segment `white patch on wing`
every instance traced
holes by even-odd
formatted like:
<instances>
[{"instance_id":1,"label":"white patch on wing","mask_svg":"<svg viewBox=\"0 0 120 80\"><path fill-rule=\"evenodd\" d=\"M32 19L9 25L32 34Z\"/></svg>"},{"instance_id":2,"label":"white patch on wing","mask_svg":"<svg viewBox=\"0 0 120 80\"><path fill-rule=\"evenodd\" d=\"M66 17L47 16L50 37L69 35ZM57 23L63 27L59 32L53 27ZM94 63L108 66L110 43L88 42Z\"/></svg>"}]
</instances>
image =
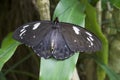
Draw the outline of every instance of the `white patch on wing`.
<instances>
[{"instance_id":1,"label":"white patch on wing","mask_svg":"<svg viewBox=\"0 0 120 80\"><path fill-rule=\"evenodd\" d=\"M21 37L26 31L27 30L25 30L21 32L19 36Z\"/></svg>"},{"instance_id":2,"label":"white patch on wing","mask_svg":"<svg viewBox=\"0 0 120 80\"><path fill-rule=\"evenodd\" d=\"M90 36L92 36L92 34L88 32L84 32Z\"/></svg>"},{"instance_id":3,"label":"white patch on wing","mask_svg":"<svg viewBox=\"0 0 120 80\"><path fill-rule=\"evenodd\" d=\"M25 29L24 28L19 31L22 32L25 30Z\"/></svg>"},{"instance_id":4,"label":"white patch on wing","mask_svg":"<svg viewBox=\"0 0 120 80\"><path fill-rule=\"evenodd\" d=\"M24 29L30 25L26 25L22 27L24 28Z\"/></svg>"},{"instance_id":5,"label":"white patch on wing","mask_svg":"<svg viewBox=\"0 0 120 80\"><path fill-rule=\"evenodd\" d=\"M40 22L35 24L34 25L32 29L34 30L37 29L40 25L41 23Z\"/></svg>"},{"instance_id":6,"label":"white patch on wing","mask_svg":"<svg viewBox=\"0 0 120 80\"><path fill-rule=\"evenodd\" d=\"M74 42L77 42L75 39Z\"/></svg>"},{"instance_id":7,"label":"white patch on wing","mask_svg":"<svg viewBox=\"0 0 120 80\"><path fill-rule=\"evenodd\" d=\"M33 37L34 38L36 38L35 34Z\"/></svg>"},{"instance_id":8,"label":"white patch on wing","mask_svg":"<svg viewBox=\"0 0 120 80\"><path fill-rule=\"evenodd\" d=\"M90 40L94 41L94 39L90 36L89 35Z\"/></svg>"},{"instance_id":9,"label":"white patch on wing","mask_svg":"<svg viewBox=\"0 0 120 80\"><path fill-rule=\"evenodd\" d=\"M33 52L38 52L36 50ZM40 54L36 54L39 56L40 56Z\"/></svg>"},{"instance_id":10,"label":"white patch on wing","mask_svg":"<svg viewBox=\"0 0 120 80\"><path fill-rule=\"evenodd\" d=\"M94 41L93 37L92 39L92 34L88 32L84 32L90 37L88 38L92 41Z\"/></svg>"},{"instance_id":11,"label":"white patch on wing","mask_svg":"<svg viewBox=\"0 0 120 80\"><path fill-rule=\"evenodd\" d=\"M68 46L64 45L65 48L68 48L66 47Z\"/></svg>"},{"instance_id":12,"label":"white patch on wing","mask_svg":"<svg viewBox=\"0 0 120 80\"><path fill-rule=\"evenodd\" d=\"M20 30L20 34L19 35L22 40L23 38L23 36L27 30L25 29L30 25L27 25L23 26L24 27Z\"/></svg>"},{"instance_id":13,"label":"white patch on wing","mask_svg":"<svg viewBox=\"0 0 120 80\"><path fill-rule=\"evenodd\" d=\"M73 26L73 29L78 36L80 30L78 30L80 29L75 26Z\"/></svg>"},{"instance_id":14,"label":"white patch on wing","mask_svg":"<svg viewBox=\"0 0 120 80\"><path fill-rule=\"evenodd\" d=\"M93 43L89 37L87 37L87 39L90 43L89 47L93 46Z\"/></svg>"}]
</instances>

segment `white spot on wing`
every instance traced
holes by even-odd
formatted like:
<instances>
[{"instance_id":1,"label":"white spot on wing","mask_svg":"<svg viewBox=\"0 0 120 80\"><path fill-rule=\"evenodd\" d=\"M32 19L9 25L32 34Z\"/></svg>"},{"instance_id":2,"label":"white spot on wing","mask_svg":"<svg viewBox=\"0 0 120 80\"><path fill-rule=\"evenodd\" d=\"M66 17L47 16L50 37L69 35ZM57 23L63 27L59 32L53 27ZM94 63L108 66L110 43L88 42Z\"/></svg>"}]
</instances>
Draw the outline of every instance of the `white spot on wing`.
<instances>
[{"instance_id":1,"label":"white spot on wing","mask_svg":"<svg viewBox=\"0 0 120 80\"><path fill-rule=\"evenodd\" d=\"M84 32L90 36L91 36L93 35L88 32Z\"/></svg>"},{"instance_id":2,"label":"white spot on wing","mask_svg":"<svg viewBox=\"0 0 120 80\"><path fill-rule=\"evenodd\" d=\"M40 54L36 54L39 56L40 56ZM36 51L35 50L35 52L36 52Z\"/></svg>"},{"instance_id":3,"label":"white spot on wing","mask_svg":"<svg viewBox=\"0 0 120 80\"><path fill-rule=\"evenodd\" d=\"M37 29L40 25L41 23L40 22L33 25L35 26L32 28L33 30Z\"/></svg>"},{"instance_id":4,"label":"white spot on wing","mask_svg":"<svg viewBox=\"0 0 120 80\"><path fill-rule=\"evenodd\" d=\"M27 25L23 26L24 27L20 30L20 34L19 35L22 40L23 38L23 34L27 31L26 28L30 25Z\"/></svg>"},{"instance_id":5,"label":"white spot on wing","mask_svg":"<svg viewBox=\"0 0 120 80\"><path fill-rule=\"evenodd\" d=\"M77 42L75 39L74 42Z\"/></svg>"},{"instance_id":6,"label":"white spot on wing","mask_svg":"<svg viewBox=\"0 0 120 80\"><path fill-rule=\"evenodd\" d=\"M34 50L35 53L38 51Z\"/></svg>"},{"instance_id":7,"label":"white spot on wing","mask_svg":"<svg viewBox=\"0 0 120 80\"><path fill-rule=\"evenodd\" d=\"M25 30L25 29L24 28L19 31L22 32Z\"/></svg>"},{"instance_id":8,"label":"white spot on wing","mask_svg":"<svg viewBox=\"0 0 120 80\"><path fill-rule=\"evenodd\" d=\"M64 45L65 48L68 48L66 47L68 46Z\"/></svg>"},{"instance_id":9,"label":"white spot on wing","mask_svg":"<svg viewBox=\"0 0 120 80\"><path fill-rule=\"evenodd\" d=\"M36 38L35 34L34 36L33 34L33 38Z\"/></svg>"},{"instance_id":10,"label":"white spot on wing","mask_svg":"<svg viewBox=\"0 0 120 80\"><path fill-rule=\"evenodd\" d=\"M87 37L87 39L90 43L89 47L93 46L93 43L90 38Z\"/></svg>"},{"instance_id":11,"label":"white spot on wing","mask_svg":"<svg viewBox=\"0 0 120 80\"><path fill-rule=\"evenodd\" d=\"M19 36L21 37L26 31L27 30L25 30L21 32Z\"/></svg>"},{"instance_id":12,"label":"white spot on wing","mask_svg":"<svg viewBox=\"0 0 120 80\"><path fill-rule=\"evenodd\" d=\"M90 40L94 41L94 39L90 36L89 35Z\"/></svg>"},{"instance_id":13,"label":"white spot on wing","mask_svg":"<svg viewBox=\"0 0 120 80\"><path fill-rule=\"evenodd\" d=\"M24 28L22 29L24 29L30 25L26 25L22 27Z\"/></svg>"},{"instance_id":14,"label":"white spot on wing","mask_svg":"<svg viewBox=\"0 0 120 80\"><path fill-rule=\"evenodd\" d=\"M73 26L73 29L78 36L80 30L78 30L80 29L75 26Z\"/></svg>"}]
</instances>

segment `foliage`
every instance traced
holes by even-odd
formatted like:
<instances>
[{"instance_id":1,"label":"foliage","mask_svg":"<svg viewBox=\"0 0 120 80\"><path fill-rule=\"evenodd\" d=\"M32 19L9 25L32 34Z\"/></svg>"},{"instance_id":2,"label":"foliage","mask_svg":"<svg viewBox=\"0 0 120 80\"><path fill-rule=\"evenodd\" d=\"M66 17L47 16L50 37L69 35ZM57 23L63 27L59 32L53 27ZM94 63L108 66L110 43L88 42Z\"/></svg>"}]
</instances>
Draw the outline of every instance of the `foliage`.
<instances>
[{"instance_id":1,"label":"foliage","mask_svg":"<svg viewBox=\"0 0 120 80\"><path fill-rule=\"evenodd\" d=\"M15 51L17 47L20 43L19 43L12 39L12 33L11 33L3 40L2 45L0 51L0 70L1 70L4 64L11 58Z\"/></svg>"},{"instance_id":2,"label":"foliage","mask_svg":"<svg viewBox=\"0 0 120 80\"><path fill-rule=\"evenodd\" d=\"M110 80L120 80L120 77L107 66L108 62L108 44L107 40L101 31L101 30L98 24L97 24L95 8L86 0L80 0L82 1L76 0L61 0L58 4L56 8L54 13L54 17L52 18L58 17L60 21L65 22L67 22L79 25L83 27L86 26L86 28L90 30L98 36L101 40L103 44L102 50L96 54L98 55L93 57L92 57L96 62L98 66L97 73L98 73L97 78L98 76L98 80L104 80L107 72L107 74ZM40 80L70 80L72 76L72 74L76 65L79 54L77 52L75 55L70 58L63 61L59 61L52 59L46 59L48 60L41 58L40 74L39 77ZM12 57L17 47L20 43L12 39L12 33L9 33L2 42L2 44L0 50L0 70L2 70L2 68L7 61ZM118 0L109 0L115 7L120 8L120 1ZM1 79L5 80L5 77L3 73L1 71L0 73L0 79L3 78ZM24 73L30 75L32 74ZM107 3L107 0L103 0L106 1ZM18 71L13 71L16 72Z\"/></svg>"}]
</instances>

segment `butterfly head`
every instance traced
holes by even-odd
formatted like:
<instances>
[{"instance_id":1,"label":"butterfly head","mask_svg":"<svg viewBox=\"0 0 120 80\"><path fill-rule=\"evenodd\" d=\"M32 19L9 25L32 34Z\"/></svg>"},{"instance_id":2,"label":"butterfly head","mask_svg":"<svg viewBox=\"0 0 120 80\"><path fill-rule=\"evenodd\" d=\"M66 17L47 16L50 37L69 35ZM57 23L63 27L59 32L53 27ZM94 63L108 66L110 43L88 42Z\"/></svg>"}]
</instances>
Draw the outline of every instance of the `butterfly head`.
<instances>
[{"instance_id":1,"label":"butterfly head","mask_svg":"<svg viewBox=\"0 0 120 80\"><path fill-rule=\"evenodd\" d=\"M59 28L58 22L59 23L58 17L56 17L54 21L53 20L54 24L52 28L55 29Z\"/></svg>"},{"instance_id":2,"label":"butterfly head","mask_svg":"<svg viewBox=\"0 0 120 80\"><path fill-rule=\"evenodd\" d=\"M57 16L54 21L54 25L55 24L59 23L59 20Z\"/></svg>"}]
</instances>

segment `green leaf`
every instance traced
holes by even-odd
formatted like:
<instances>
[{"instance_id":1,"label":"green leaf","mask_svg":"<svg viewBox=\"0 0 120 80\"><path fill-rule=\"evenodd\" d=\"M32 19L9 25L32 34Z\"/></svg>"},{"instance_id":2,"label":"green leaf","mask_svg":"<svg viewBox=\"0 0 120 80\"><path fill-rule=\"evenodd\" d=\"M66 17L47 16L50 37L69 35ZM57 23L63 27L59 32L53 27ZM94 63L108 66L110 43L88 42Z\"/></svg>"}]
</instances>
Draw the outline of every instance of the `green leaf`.
<instances>
[{"instance_id":1,"label":"green leaf","mask_svg":"<svg viewBox=\"0 0 120 80\"><path fill-rule=\"evenodd\" d=\"M40 75L40 80L70 80L72 76L73 71L75 67L77 60L78 54L74 55L68 59L67 59L63 61L61 60L62 61L58 61L54 59L45 59L41 58L41 68L40 72L41 70ZM46 75L47 74L49 75Z\"/></svg>"},{"instance_id":2,"label":"green leaf","mask_svg":"<svg viewBox=\"0 0 120 80\"><path fill-rule=\"evenodd\" d=\"M85 6L81 3L80 2L80 1L75 0L71 0L67 1L69 0L64 1L66 0L61 0L57 6L55 12L54 17L53 15L54 20L57 16L59 19L59 21L71 23L79 25L83 27L84 27L85 21L85 13L84 15Z\"/></svg>"},{"instance_id":3,"label":"green leaf","mask_svg":"<svg viewBox=\"0 0 120 80\"><path fill-rule=\"evenodd\" d=\"M91 31L97 35L100 39L102 42L102 48L100 52L98 52L98 56L102 59L101 60L104 64L108 64L108 41L107 40L101 31L100 27L97 22L96 16L96 12L95 8L93 8L87 1L86 4L86 25L87 29ZM98 73L97 78L98 76L98 80L104 80L106 75L104 70L102 69L98 66L97 73Z\"/></svg>"},{"instance_id":4,"label":"green leaf","mask_svg":"<svg viewBox=\"0 0 120 80\"><path fill-rule=\"evenodd\" d=\"M43 59L41 58L40 76L40 78L38 79L43 80L70 80L72 78L72 74L75 68L76 64L79 54L78 53L74 53L76 54L71 57L65 60L60 61L59 59L59 61L54 59ZM84 9L84 5L81 4L79 0L61 0L58 4L55 10L54 17L54 18L57 17L59 18L59 21L72 23L75 24L80 25L84 27L85 19L85 17L84 12L83 14L85 7Z\"/></svg>"},{"instance_id":5,"label":"green leaf","mask_svg":"<svg viewBox=\"0 0 120 80\"><path fill-rule=\"evenodd\" d=\"M12 39L12 33L8 34L8 36L3 40L2 45L0 51L0 70L1 70L4 64L11 58L15 51L17 47L20 43L19 43Z\"/></svg>"},{"instance_id":6,"label":"green leaf","mask_svg":"<svg viewBox=\"0 0 120 80\"><path fill-rule=\"evenodd\" d=\"M120 0L109 0L116 8L120 9Z\"/></svg>"}]
</instances>

